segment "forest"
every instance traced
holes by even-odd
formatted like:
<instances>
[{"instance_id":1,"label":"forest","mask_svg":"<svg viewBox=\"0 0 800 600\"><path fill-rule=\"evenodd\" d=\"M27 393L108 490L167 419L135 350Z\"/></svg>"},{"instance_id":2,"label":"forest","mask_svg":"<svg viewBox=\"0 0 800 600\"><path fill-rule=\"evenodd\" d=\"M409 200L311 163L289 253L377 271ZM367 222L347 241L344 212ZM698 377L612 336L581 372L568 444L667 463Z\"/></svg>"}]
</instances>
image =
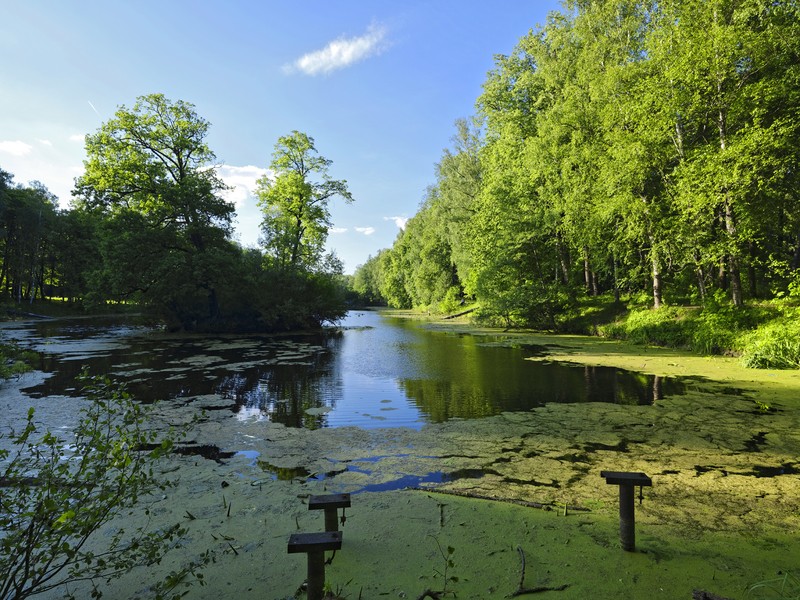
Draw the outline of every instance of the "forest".
<instances>
[{"instance_id":1,"label":"forest","mask_svg":"<svg viewBox=\"0 0 800 600\"><path fill-rule=\"evenodd\" d=\"M800 120L800 15L797 3L760 0L623 0L612 2L571 1L519 41L511 55L498 57L486 78L473 117L457 121L452 147L444 151L422 205L391 247L372 257L355 272L353 285L365 301L451 314L469 305L480 319L497 325L604 334L713 352L752 350L767 336L794 347L778 366L800 367L797 303L800 299L800 198L798 191ZM586 313L603 306L622 320ZM758 327L763 338L752 337Z\"/></svg>"},{"instance_id":2,"label":"forest","mask_svg":"<svg viewBox=\"0 0 800 600\"><path fill-rule=\"evenodd\" d=\"M86 141L85 173L76 180L70 208L60 209L58 200L42 184L15 185L11 173L0 171L0 300L23 312L36 302L58 301L74 312L108 307L140 310L172 328L190 331L278 331L316 327L344 316L346 287L339 259L323 251L330 219L328 204L335 197L352 202L346 181L333 179L327 174L331 161L317 154L313 138L296 131L278 139L269 167L274 176L259 179L257 193L263 216L261 249L244 248L230 239L235 208L220 195L226 188L215 172L215 156L204 140L210 124L197 115L192 104L155 94L140 97L131 110L123 106Z\"/></svg>"}]
</instances>

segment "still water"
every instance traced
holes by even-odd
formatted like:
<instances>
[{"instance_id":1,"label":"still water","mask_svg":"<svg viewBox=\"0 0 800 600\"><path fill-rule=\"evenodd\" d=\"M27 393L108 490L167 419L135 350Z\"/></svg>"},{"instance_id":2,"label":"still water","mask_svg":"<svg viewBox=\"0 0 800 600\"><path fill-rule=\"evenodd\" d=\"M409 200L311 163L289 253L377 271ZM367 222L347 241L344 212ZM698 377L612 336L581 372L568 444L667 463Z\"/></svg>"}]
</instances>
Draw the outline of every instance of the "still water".
<instances>
[{"instance_id":1,"label":"still water","mask_svg":"<svg viewBox=\"0 0 800 600\"><path fill-rule=\"evenodd\" d=\"M39 368L48 375L44 382L22 390L40 403L54 396L81 396L75 379L84 367L92 374L106 374L124 383L140 400L189 403L241 419L266 419L290 426L315 428L353 425L366 428L406 426L419 429L423 424L457 418L479 418L507 411L524 411L548 402L609 402L623 404L651 404L663 395L683 393L682 382L609 368L576 366L525 360L542 349L527 347L502 347L505 336L475 336L430 330L417 321L382 316L379 312L353 311L336 327L318 333L286 336L208 336L167 334L142 324L99 319L69 319L3 324L2 334L42 353Z\"/></svg>"}]
</instances>

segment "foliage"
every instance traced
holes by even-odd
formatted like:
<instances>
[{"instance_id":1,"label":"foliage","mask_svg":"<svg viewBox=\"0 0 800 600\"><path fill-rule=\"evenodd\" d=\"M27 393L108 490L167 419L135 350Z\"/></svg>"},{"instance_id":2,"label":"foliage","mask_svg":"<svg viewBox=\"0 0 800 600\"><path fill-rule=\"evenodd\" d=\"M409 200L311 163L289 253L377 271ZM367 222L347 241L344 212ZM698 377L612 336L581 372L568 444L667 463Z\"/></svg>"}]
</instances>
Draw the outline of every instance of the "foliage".
<instances>
[{"instance_id":1,"label":"foliage","mask_svg":"<svg viewBox=\"0 0 800 600\"><path fill-rule=\"evenodd\" d=\"M584 327L574 313L587 299L609 294L620 307L623 296L665 311L661 316L635 309L627 324L607 327L607 332L646 342L691 347L706 353L741 350L743 335L767 317L742 307L787 294L800 269L800 205L797 201L798 145L800 95L800 15L796 4L755 0L673 0L669 2L622 0L615 2L566 2L563 11L550 13L546 23L522 38L509 56L498 56L477 103L480 119L470 128L460 121L453 150L445 150L426 200L389 251L381 256L381 294L392 306L431 306L455 288L481 308L474 314L506 326L573 329ZM704 309L681 311L674 307L676 301L699 303Z\"/></svg>"},{"instance_id":2,"label":"foliage","mask_svg":"<svg viewBox=\"0 0 800 600\"><path fill-rule=\"evenodd\" d=\"M54 224L57 214L57 200L42 184L36 182L26 187L14 185L12 175L0 169L0 261L0 293L18 303L32 302L38 297L43 297L50 291L44 287L47 280L54 278L52 262L46 260L52 252L57 238Z\"/></svg>"},{"instance_id":3,"label":"foliage","mask_svg":"<svg viewBox=\"0 0 800 600\"><path fill-rule=\"evenodd\" d=\"M436 536L429 535L435 542L443 563L443 567L441 571L434 567L434 573L442 578L443 582L443 589L439 592L434 592L438 597L445 596L449 593L455 593L447 590L450 583L458 583L459 579L458 576L448 575L448 572L456 566L452 557L456 549L452 546L448 546L444 550Z\"/></svg>"},{"instance_id":4,"label":"foliage","mask_svg":"<svg viewBox=\"0 0 800 600\"><path fill-rule=\"evenodd\" d=\"M230 235L233 206L219 195L225 189L213 165L215 158L205 140L210 125L195 112L193 105L182 101L170 101L159 93L138 98L131 110L123 106L96 133L86 137L85 173L76 182L77 208L99 217L101 264L90 277L95 299L101 301L109 298L142 302L168 321L177 322L183 329L196 329L223 317L218 298L219 290L226 284L220 264L231 251Z\"/></svg>"},{"instance_id":5,"label":"foliage","mask_svg":"<svg viewBox=\"0 0 800 600\"><path fill-rule=\"evenodd\" d=\"M0 449L1 472L0 477L0 598L20 599L79 582L90 582L93 597L100 597L102 585L135 566L156 564L187 532L178 524L156 531L140 525L129 531L109 524L117 517L137 509L140 502L170 485L154 476L153 463L170 450L174 439L173 433L162 436L145 429L146 411L121 388L102 378L89 378L84 374L84 391L88 400L72 439L62 439L50 432L39 432L31 408L24 428L6 438L12 446ZM154 596L176 598L182 596L178 589L195 580L202 583L202 574L196 570L210 558L206 556L187 566L184 572L154 586ZM154 445L153 451L141 450Z\"/></svg>"},{"instance_id":6,"label":"foliage","mask_svg":"<svg viewBox=\"0 0 800 600\"><path fill-rule=\"evenodd\" d=\"M0 343L0 382L13 376L29 371L31 368L30 364L37 358L36 354L32 352L22 350L13 344Z\"/></svg>"},{"instance_id":7,"label":"foliage","mask_svg":"<svg viewBox=\"0 0 800 600\"><path fill-rule=\"evenodd\" d=\"M383 266L380 256L388 251L382 250L375 256L370 256L365 263L357 268L350 284L350 288L357 294L359 304L366 305L376 305L385 304L385 300L381 292L380 285L384 278L382 270Z\"/></svg>"},{"instance_id":8,"label":"foliage","mask_svg":"<svg viewBox=\"0 0 800 600\"><path fill-rule=\"evenodd\" d=\"M778 577L771 579L762 581L754 584L747 589L747 598L795 599L800 598L800 578L797 574L790 571L782 572L778 572Z\"/></svg>"},{"instance_id":9,"label":"foliage","mask_svg":"<svg viewBox=\"0 0 800 600\"><path fill-rule=\"evenodd\" d=\"M327 175L331 161L317 155L313 139L297 131L278 140L271 165L274 178L263 178L259 184L264 217L263 230L264 251L244 249L230 239L234 206L222 196L227 189L217 173L216 159L206 140L210 125L189 102L169 100L159 93L139 97L131 109L123 105L93 134L86 137L85 173L76 180L72 210L57 210L57 201L42 185L14 186L12 175L0 169L0 295L19 303L48 298L65 298L75 308L103 309L108 302L139 308L160 320L171 330L218 331L261 331L315 327L344 316L342 265L334 254L322 254L330 220L327 204L334 195L352 201L346 182Z\"/></svg>"},{"instance_id":10,"label":"foliage","mask_svg":"<svg viewBox=\"0 0 800 600\"><path fill-rule=\"evenodd\" d=\"M745 366L753 368L792 369L800 368L800 321L796 316L793 318L776 320L760 328L748 336L743 343L742 361Z\"/></svg>"},{"instance_id":11,"label":"foliage","mask_svg":"<svg viewBox=\"0 0 800 600\"><path fill-rule=\"evenodd\" d=\"M633 343L645 345L649 344L662 346L690 348L696 322L689 318L686 310L676 307L664 307L658 310L644 309L631 311L625 320L602 329L605 335L612 338L625 339Z\"/></svg>"}]
</instances>

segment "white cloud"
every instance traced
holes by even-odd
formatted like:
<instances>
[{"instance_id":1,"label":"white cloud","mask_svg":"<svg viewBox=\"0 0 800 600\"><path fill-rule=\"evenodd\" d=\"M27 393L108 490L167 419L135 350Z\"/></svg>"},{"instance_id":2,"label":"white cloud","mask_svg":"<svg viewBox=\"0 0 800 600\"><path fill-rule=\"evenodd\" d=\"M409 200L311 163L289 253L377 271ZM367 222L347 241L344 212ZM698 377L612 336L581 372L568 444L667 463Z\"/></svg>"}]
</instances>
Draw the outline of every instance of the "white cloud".
<instances>
[{"instance_id":1,"label":"white cloud","mask_svg":"<svg viewBox=\"0 0 800 600\"><path fill-rule=\"evenodd\" d=\"M37 139L38 142L43 145L47 146L52 147L53 145L51 141L46 139Z\"/></svg>"},{"instance_id":2,"label":"white cloud","mask_svg":"<svg viewBox=\"0 0 800 600\"><path fill-rule=\"evenodd\" d=\"M379 55L386 47L386 28L372 24L364 35L357 37L349 38L341 37L329 43L325 48L306 54L298 59L292 64L284 67L284 71L288 73L298 71L311 76L328 73L344 68L373 56Z\"/></svg>"},{"instance_id":3,"label":"white cloud","mask_svg":"<svg viewBox=\"0 0 800 600\"><path fill-rule=\"evenodd\" d=\"M81 143L85 141L86 135L84 134L74 134L69 136L69 140L75 142L81 142Z\"/></svg>"},{"instance_id":4,"label":"white cloud","mask_svg":"<svg viewBox=\"0 0 800 600\"><path fill-rule=\"evenodd\" d=\"M337 227L333 227L331 228L330 228L329 232L333 234L341 234L346 232L349 230L346 228Z\"/></svg>"},{"instance_id":5,"label":"white cloud","mask_svg":"<svg viewBox=\"0 0 800 600\"><path fill-rule=\"evenodd\" d=\"M354 229L358 232L363 234L367 236L371 235L376 231L374 227L355 227Z\"/></svg>"},{"instance_id":6,"label":"white cloud","mask_svg":"<svg viewBox=\"0 0 800 600\"><path fill-rule=\"evenodd\" d=\"M0 141L0 152L11 154L13 156L24 156L30 153L32 149L32 146L19 140L13 141Z\"/></svg>"},{"instance_id":7,"label":"white cloud","mask_svg":"<svg viewBox=\"0 0 800 600\"><path fill-rule=\"evenodd\" d=\"M231 202L238 208L247 201L250 197L254 197L254 191L256 187L256 181L261 177L268 174L269 170L251 165L243 166L236 166L222 165L217 168L217 174L231 189L224 194L225 199Z\"/></svg>"},{"instance_id":8,"label":"white cloud","mask_svg":"<svg viewBox=\"0 0 800 600\"><path fill-rule=\"evenodd\" d=\"M235 228L237 240L244 246L257 248L262 215L255 196L256 180L263 176L272 174L266 169L251 165L239 166L222 165L217 168L217 174L230 189L222 196L233 204L236 211Z\"/></svg>"},{"instance_id":9,"label":"white cloud","mask_svg":"<svg viewBox=\"0 0 800 600\"><path fill-rule=\"evenodd\" d=\"M384 221L393 221L399 229L404 230L409 219L408 217L396 216L391 217L384 217Z\"/></svg>"}]
</instances>

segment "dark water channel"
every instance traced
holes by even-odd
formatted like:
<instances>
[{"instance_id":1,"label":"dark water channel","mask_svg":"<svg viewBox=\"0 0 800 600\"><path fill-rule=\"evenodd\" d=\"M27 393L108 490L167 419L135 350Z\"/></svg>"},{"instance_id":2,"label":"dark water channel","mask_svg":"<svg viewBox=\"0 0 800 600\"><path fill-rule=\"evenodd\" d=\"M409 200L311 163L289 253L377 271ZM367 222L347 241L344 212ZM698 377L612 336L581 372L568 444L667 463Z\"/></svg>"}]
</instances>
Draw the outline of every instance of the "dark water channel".
<instances>
[{"instance_id":1,"label":"dark water channel","mask_svg":"<svg viewBox=\"0 0 800 600\"><path fill-rule=\"evenodd\" d=\"M72 319L3 324L3 335L41 353L40 369L49 375L42 383L23 390L28 396L44 402L51 396L80 396L76 378L85 365L92 374L107 374L127 384L134 395L144 401L166 400L194 404L239 418L267 419L296 427L332 427L350 425L365 427L415 426L457 418L479 418L507 411L522 411L550 402L609 402L621 404L650 404L662 396L683 393L682 382L610 368L574 366L525 360L540 348L499 346L504 336L471 336L428 330L415 321L385 317L372 311L351 312L340 326L321 333L287 336L196 336L167 334L130 320Z\"/></svg>"}]
</instances>

